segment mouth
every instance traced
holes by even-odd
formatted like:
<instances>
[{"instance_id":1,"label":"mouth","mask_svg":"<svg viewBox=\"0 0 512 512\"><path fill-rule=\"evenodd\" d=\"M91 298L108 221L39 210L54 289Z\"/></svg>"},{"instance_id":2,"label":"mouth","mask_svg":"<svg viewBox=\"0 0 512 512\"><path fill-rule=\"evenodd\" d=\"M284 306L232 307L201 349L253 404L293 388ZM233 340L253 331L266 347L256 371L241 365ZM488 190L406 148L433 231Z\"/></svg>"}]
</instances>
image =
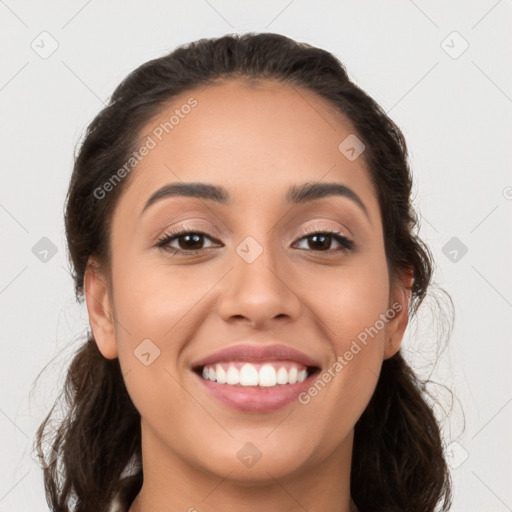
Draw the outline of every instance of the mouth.
<instances>
[{"instance_id":1,"label":"mouth","mask_svg":"<svg viewBox=\"0 0 512 512\"><path fill-rule=\"evenodd\" d=\"M232 386L240 388L253 388L266 389L284 386L292 386L298 383L300 384L320 372L321 368L317 366L305 365L292 361L272 361L255 363L246 361L229 361L196 366L192 369L201 379L219 384L219 385Z\"/></svg>"},{"instance_id":2,"label":"mouth","mask_svg":"<svg viewBox=\"0 0 512 512\"><path fill-rule=\"evenodd\" d=\"M300 394L305 392L311 386L316 374L320 372L320 368L315 366L299 367L298 363L280 361L260 364L244 362L217 363L213 365L205 365L194 368L194 373L204 391L221 405L246 413L270 413L283 408L297 402Z\"/></svg>"},{"instance_id":3,"label":"mouth","mask_svg":"<svg viewBox=\"0 0 512 512\"><path fill-rule=\"evenodd\" d=\"M306 354L290 346L279 344L267 345L246 343L228 347L192 363L191 368L203 389L220 404L245 412L269 412L274 411L294 402L311 384L316 375L321 371L320 363Z\"/></svg>"}]
</instances>

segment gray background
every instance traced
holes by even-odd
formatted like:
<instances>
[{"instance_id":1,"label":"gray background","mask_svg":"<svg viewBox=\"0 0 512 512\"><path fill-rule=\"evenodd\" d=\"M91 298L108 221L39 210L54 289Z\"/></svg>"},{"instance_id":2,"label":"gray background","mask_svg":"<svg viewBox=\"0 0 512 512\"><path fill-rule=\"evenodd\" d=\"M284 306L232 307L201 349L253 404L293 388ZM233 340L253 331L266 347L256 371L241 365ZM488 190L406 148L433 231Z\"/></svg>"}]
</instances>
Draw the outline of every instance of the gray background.
<instances>
[{"instance_id":1,"label":"gray background","mask_svg":"<svg viewBox=\"0 0 512 512\"><path fill-rule=\"evenodd\" d=\"M512 114L512 5L509 0L472 2L462 1L315 2L295 0L246 2L210 0L184 2L110 1L29 2L0 0L0 53L1 151L0 227L2 236L0 274L1 331L0 466L0 512L46 510L41 473L32 450L33 435L63 383L66 368L88 325L85 306L75 302L65 249L62 212L74 151L83 131L123 77L135 67L186 42L231 32L272 31L327 49L339 57L354 80L381 104L406 135L415 182L415 203L423 215L420 234L431 247L437 262L435 281L452 295L457 315L450 343L440 357L432 378L452 389L456 397L449 417L443 421L443 434L450 460L455 491L454 512L512 511L511 466L512 441L511 430L512 405L510 324L512 303L511 243L512 177L510 171ZM421 376L432 372L436 335L432 297L406 335L404 352ZM449 395L437 386L441 404L435 409L440 416L452 406ZM50 365L33 388L35 377L50 360Z\"/></svg>"}]
</instances>

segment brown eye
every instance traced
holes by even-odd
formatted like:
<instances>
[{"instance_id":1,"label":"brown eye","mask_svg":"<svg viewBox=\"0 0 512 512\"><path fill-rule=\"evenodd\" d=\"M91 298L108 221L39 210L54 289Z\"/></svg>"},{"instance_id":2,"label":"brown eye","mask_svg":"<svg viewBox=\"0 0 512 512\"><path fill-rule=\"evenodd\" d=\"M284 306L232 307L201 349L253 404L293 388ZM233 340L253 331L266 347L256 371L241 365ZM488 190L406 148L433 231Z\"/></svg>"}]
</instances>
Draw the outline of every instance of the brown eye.
<instances>
[{"instance_id":1,"label":"brown eye","mask_svg":"<svg viewBox=\"0 0 512 512\"><path fill-rule=\"evenodd\" d=\"M157 246L173 254L177 254L190 255L199 253L208 247L204 246L205 239L213 240L208 234L200 231L187 231L184 230L167 233L158 241ZM338 252L346 252L354 248L353 242L340 232L322 231L317 231L306 235L299 239L300 242L306 241L307 246L298 248L310 250L316 252L325 252L329 253ZM337 243L340 247L336 249L331 249L333 242Z\"/></svg>"},{"instance_id":2,"label":"brown eye","mask_svg":"<svg viewBox=\"0 0 512 512\"><path fill-rule=\"evenodd\" d=\"M204 250L204 239L207 238L211 240L211 237L205 233L197 231L177 231L168 233L165 235L158 241L157 246L172 253L185 253L194 254ZM177 245L172 246L171 243L175 243L176 241Z\"/></svg>"},{"instance_id":3,"label":"brown eye","mask_svg":"<svg viewBox=\"0 0 512 512\"><path fill-rule=\"evenodd\" d=\"M318 232L314 233L310 233L299 240L307 242L307 249L309 249L320 252L330 252L347 251L353 249L353 243L346 237L342 234L337 232ZM329 250L333 241L340 244L341 248L333 250Z\"/></svg>"},{"instance_id":4,"label":"brown eye","mask_svg":"<svg viewBox=\"0 0 512 512\"><path fill-rule=\"evenodd\" d=\"M201 240L204 244L204 240L202 240L203 234L197 233L186 233L188 234L181 235L176 238L180 247L180 249L187 250L193 250L200 249L202 245Z\"/></svg>"}]
</instances>

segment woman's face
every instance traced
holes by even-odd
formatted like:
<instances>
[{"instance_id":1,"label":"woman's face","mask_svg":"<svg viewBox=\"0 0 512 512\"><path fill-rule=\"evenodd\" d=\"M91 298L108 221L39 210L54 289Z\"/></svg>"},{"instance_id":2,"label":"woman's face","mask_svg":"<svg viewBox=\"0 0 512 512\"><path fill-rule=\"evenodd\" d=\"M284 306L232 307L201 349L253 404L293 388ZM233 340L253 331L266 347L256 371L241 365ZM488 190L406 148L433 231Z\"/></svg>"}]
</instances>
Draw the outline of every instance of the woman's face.
<instances>
[{"instance_id":1,"label":"woman's face","mask_svg":"<svg viewBox=\"0 0 512 512\"><path fill-rule=\"evenodd\" d=\"M161 471L192 468L243 481L262 481L304 471L330 461L350 460L353 427L373 395L383 359L397 352L406 325L408 296L404 289L390 287L378 201L351 123L311 91L269 82L253 85L234 81L184 93L147 125L141 134L143 150L114 211L111 229L111 295L105 291L105 279L89 269L86 278L87 301L94 335L104 357L119 358L127 389L142 418L144 462L152 461ZM300 352L319 368L300 383L306 362L300 355L272 350L276 344ZM206 184L193 195L156 193L164 187ZM257 350L215 356L220 350L243 346ZM222 383L202 378L200 362L213 355L205 373ZM165 242L165 237L172 230L191 233ZM244 385L223 383L223 370L230 383L242 372ZM202 195L207 186L222 188L222 193ZM319 188L320 192L309 196L305 183ZM339 185L338 189L324 194L328 183ZM116 321L109 324L109 310ZM269 348L264 355L256 349Z\"/></svg>"}]
</instances>

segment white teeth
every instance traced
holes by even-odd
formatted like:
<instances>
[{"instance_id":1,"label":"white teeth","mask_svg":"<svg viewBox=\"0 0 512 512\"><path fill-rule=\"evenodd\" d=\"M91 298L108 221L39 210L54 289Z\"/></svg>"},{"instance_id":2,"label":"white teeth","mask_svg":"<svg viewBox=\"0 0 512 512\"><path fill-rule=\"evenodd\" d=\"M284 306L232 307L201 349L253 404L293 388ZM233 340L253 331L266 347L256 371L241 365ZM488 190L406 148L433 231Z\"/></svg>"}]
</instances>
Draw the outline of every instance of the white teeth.
<instances>
[{"instance_id":1,"label":"white teeth","mask_svg":"<svg viewBox=\"0 0 512 512\"><path fill-rule=\"evenodd\" d=\"M227 379L226 373L225 371L219 363L218 365L217 363L215 372L216 374L216 380L217 382L222 384L226 383Z\"/></svg>"},{"instance_id":2,"label":"white teeth","mask_svg":"<svg viewBox=\"0 0 512 512\"><path fill-rule=\"evenodd\" d=\"M261 367L259 374L259 385L266 387L271 387L276 385L276 371L270 364L266 364Z\"/></svg>"},{"instance_id":3,"label":"white teeth","mask_svg":"<svg viewBox=\"0 0 512 512\"><path fill-rule=\"evenodd\" d=\"M244 364L241 369L239 373L240 379L240 384L243 386L254 386L258 385L258 372L255 367L251 364Z\"/></svg>"},{"instance_id":4,"label":"white teeth","mask_svg":"<svg viewBox=\"0 0 512 512\"><path fill-rule=\"evenodd\" d=\"M229 384L234 385L239 384L240 380L239 376L239 372L234 366L230 366L227 372L226 379L226 383Z\"/></svg>"},{"instance_id":5,"label":"white teeth","mask_svg":"<svg viewBox=\"0 0 512 512\"><path fill-rule=\"evenodd\" d=\"M207 380L215 381L220 384L248 386L273 387L277 385L293 384L304 381L308 375L307 369L302 366L297 364L293 365L287 364L288 369L283 365L266 363L260 366L258 371L256 366L250 363L244 363L240 368L240 363L236 366L232 363L225 363L224 367L218 363L214 365L208 365L203 368L202 377ZM228 365L227 372L224 368Z\"/></svg>"},{"instance_id":6,"label":"white teeth","mask_svg":"<svg viewBox=\"0 0 512 512\"><path fill-rule=\"evenodd\" d=\"M277 384L287 384L288 382L288 373L284 367L280 367L276 375L276 380Z\"/></svg>"}]
</instances>

